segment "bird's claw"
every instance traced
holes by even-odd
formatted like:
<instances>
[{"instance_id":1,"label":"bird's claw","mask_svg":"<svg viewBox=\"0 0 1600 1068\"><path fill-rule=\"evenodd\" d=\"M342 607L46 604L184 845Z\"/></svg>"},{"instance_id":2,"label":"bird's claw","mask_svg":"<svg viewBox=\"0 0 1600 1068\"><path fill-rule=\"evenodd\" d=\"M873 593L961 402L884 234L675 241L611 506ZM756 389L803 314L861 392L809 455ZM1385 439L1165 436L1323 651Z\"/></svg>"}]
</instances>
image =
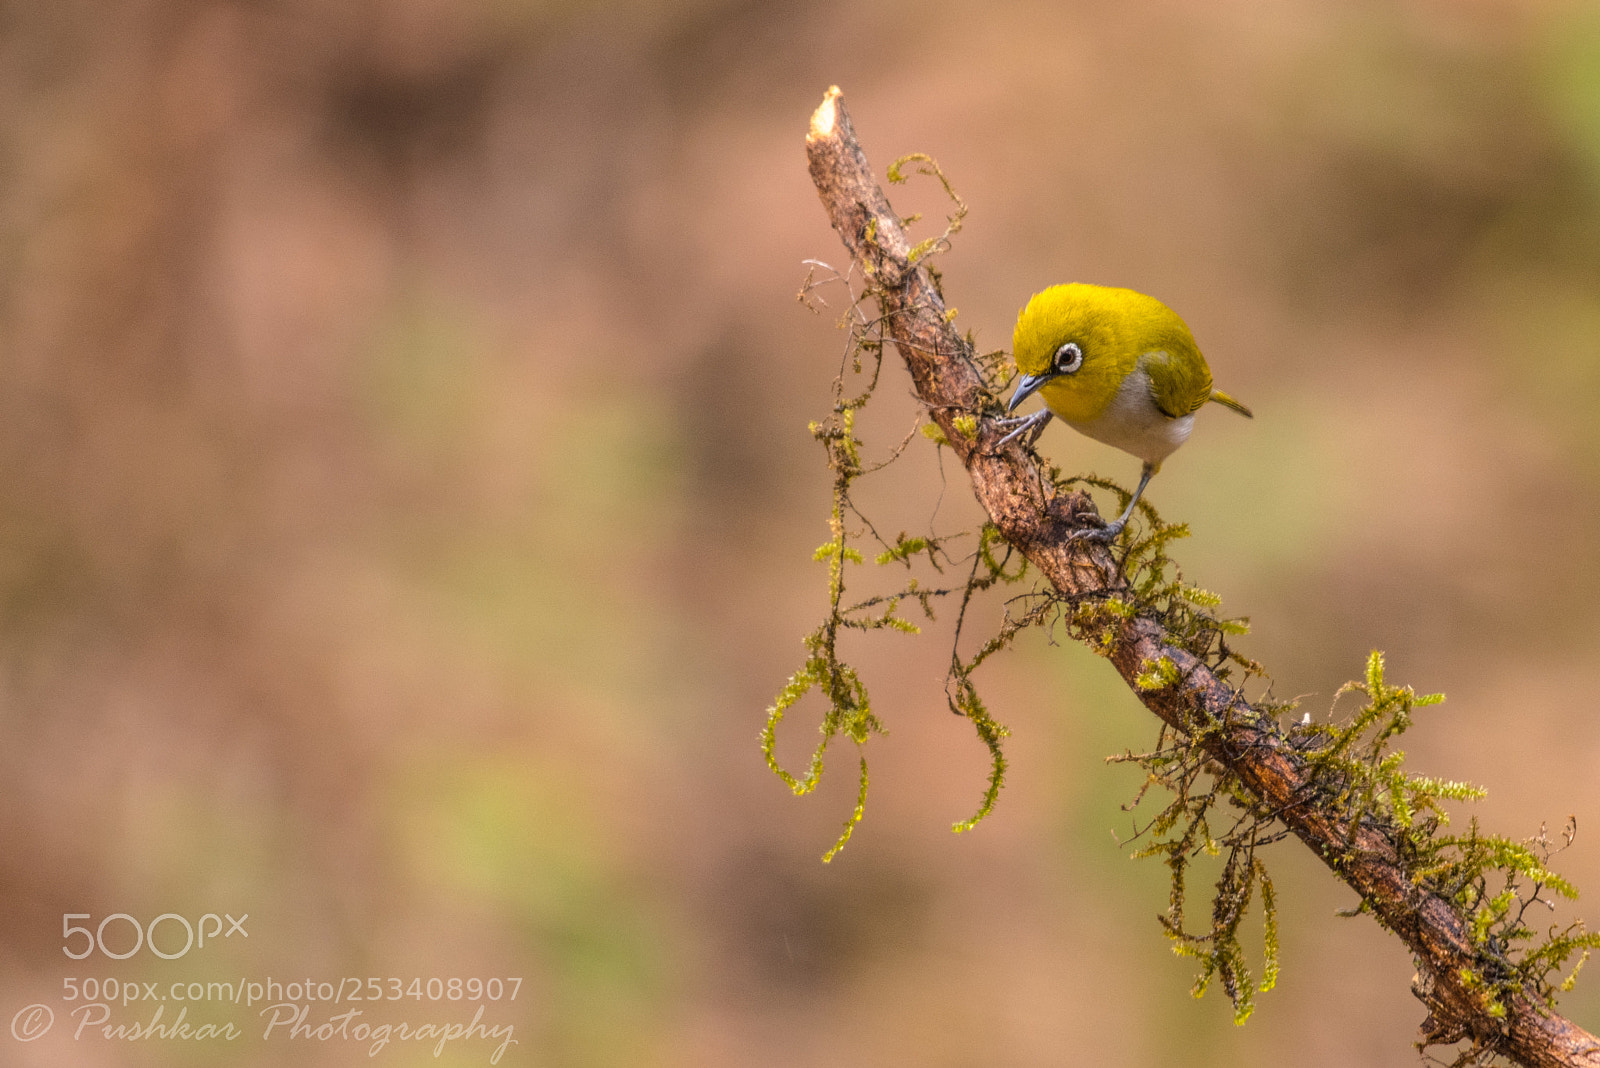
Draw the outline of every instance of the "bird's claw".
<instances>
[{"instance_id":1,"label":"bird's claw","mask_svg":"<svg viewBox=\"0 0 1600 1068\"><path fill-rule=\"evenodd\" d=\"M995 418L993 422L995 426L1009 431L994 444L996 450L1023 435L1031 433L1027 444L1032 445L1052 416L1048 408L1025 416Z\"/></svg>"},{"instance_id":2,"label":"bird's claw","mask_svg":"<svg viewBox=\"0 0 1600 1068\"><path fill-rule=\"evenodd\" d=\"M1105 523L1097 517L1083 517L1101 522L1103 525L1081 528L1072 532L1066 539L1068 544L1079 541L1109 543L1115 540L1125 528L1126 522L1121 520L1109 523Z\"/></svg>"}]
</instances>

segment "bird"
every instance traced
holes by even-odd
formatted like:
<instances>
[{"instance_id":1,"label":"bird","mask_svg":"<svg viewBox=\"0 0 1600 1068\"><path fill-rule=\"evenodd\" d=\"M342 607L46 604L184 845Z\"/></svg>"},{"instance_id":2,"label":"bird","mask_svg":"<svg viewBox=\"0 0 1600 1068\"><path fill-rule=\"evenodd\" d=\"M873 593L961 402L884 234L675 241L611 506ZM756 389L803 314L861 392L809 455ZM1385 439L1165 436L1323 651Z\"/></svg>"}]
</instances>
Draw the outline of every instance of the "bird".
<instances>
[{"instance_id":1,"label":"bird","mask_svg":"<svg viewBox=\"0 0 1600 1068\"><path fill-rule=\"evenodd\" d=\"M1138 457L1143 463L1139 485L1121 516L1109 524L1080 533L1078 537L1109 542L1121 534L1147 486L1165 459L1189 438L1197 410L1214 401L1250 419L1254 414L1243 403L1213 386L1210 370L1187 325L1177 313L1155 298L1130 289L1081 283L1053 285L1033 295L1019 314L1013 337L1013 353L1020 377L998 426L1009 431L996 444L996 448L1026 433L1031 444L1054 415L1085 435ZM1047 407L1029 416L1009 417L1022 401L1037 392Z\"/></svg>"}]
</instances>

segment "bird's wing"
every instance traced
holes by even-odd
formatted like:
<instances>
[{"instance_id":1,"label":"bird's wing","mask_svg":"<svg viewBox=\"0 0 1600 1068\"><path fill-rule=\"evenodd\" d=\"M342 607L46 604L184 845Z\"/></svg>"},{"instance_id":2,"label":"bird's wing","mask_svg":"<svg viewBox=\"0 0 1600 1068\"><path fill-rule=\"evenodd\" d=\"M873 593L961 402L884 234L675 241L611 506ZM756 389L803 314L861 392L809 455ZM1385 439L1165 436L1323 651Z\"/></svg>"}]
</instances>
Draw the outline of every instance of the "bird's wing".
<instances>
[{"instance_id":1,"label":"bird's wing","mask_svg":"<svg viewBox=\"0 0 1600 1068\"><path fill-rule=\"evenodd\" d=\"M1169 418L1178 418L1192 414L1210 399L1212 391L1212 380L1207 366L1197 350L1189 353L1178 353L1171 350L1177 345L1145 352L1138 363L1149 378L1151 396L1159 410Z\"/></svg>"}]
</instances>

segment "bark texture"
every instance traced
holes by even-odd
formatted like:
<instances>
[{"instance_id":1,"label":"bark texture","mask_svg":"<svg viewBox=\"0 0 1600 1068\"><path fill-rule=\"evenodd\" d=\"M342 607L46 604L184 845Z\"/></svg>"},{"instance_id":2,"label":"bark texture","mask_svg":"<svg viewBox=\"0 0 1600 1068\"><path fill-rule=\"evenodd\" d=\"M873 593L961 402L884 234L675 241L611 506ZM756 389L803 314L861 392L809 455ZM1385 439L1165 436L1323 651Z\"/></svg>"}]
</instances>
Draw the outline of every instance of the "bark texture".
<instances>
[{"instance_id":1,"label":"bark texture","mask_svg":"<svg viewBox=\"0 0 1600 1068\"><path fill-rule=\"evenodd\" d=\"M1418 968L1412 989L1430 1010L1421 1032L1430 1041L1476 1040L1484 1047L1529 1066L1600 1066L1600 1042L1584 1030L1523 996L1507 999L1504 1019L1489 1015L1486 994L1463 981L1465 972L1478 966L1466 919L1451 901L1415 883L1396 846L1399 831L1367 819L1352 832L1346 817L1309 787L1307 762L1287 741L1274 720L1259 713L1197 658L1170 643L1158 622L1137 616L1122 624L1109 658L1141 703L1180 731L1198 722L1221 727L1207 733L1209 755L1235 773L1334 873L1362 896L1382 925L1408 945ZM833 226L872 284L888 330L909 371L917 392L969 473L975 495L1002 534L1064 595L1079 596L1118 591L1124 583L1106 547L1069 538L1097 512L1085 493L1058 494L1017 441L996 451L998 402L988 393L970 347L945 318L946 306L925 268L909 261L912 245L867 163L837 87L832 87L813 116L807 142L810 173ZM1178 669L1178 681L1157 691L1141 690L1134 682L1147 664L1167 656ZM954 423L962 415L978 418L976 435L968 437Z\"/></svg>"}]
</instances>

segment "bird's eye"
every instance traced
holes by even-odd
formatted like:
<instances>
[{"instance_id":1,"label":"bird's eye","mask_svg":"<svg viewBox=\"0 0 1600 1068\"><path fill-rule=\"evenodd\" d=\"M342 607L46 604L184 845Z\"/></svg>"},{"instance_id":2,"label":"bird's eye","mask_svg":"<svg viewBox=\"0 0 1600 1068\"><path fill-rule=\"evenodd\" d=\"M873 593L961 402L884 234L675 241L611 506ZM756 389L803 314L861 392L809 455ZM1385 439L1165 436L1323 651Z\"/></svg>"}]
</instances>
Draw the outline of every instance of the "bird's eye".
<instances>
[{"instance_id":1,"label":"bird's eye","mask_svg":"<svg viewBox=\"0 0 1600 1068\"><path fill-rule=\"evenodd\" d=\"M1081 367L1083 360L1083 353L1079 345L1074 342L1066 342L1055 351L1054 368L1056 372L1069 374L1075 372Z\"/></svg>"}]
</instances>

